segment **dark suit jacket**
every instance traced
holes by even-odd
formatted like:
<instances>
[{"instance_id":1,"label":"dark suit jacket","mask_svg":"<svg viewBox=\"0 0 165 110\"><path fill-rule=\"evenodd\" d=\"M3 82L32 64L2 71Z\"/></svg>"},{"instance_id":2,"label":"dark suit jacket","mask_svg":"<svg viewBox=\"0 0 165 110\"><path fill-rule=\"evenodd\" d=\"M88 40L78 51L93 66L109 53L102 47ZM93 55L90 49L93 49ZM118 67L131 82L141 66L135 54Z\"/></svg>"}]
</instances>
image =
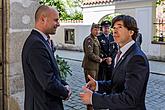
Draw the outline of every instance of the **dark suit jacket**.
<instances>
[{"instance_id":1,"label":"dark suit jacket","mask_svg":"<svg viewBox=\"0 0 165 110\"><path fill-rule=\"evenodd\" d=\"M112 78L112 80L105 82L98 82L99 90L100 91L110 91L110 94L104 95L106 94L93 93L92 100L93 106L95 109L102 108L108 108L111 110L146 110L145 103L145 97L147 84L149 76L149 64L147 59L145 55L137 45L136 43L132 45L125 54L124 54L115 67L113 71Z\"/></svg>"},{"instance_id":2,"label":"dark suit jacket","mask_svg":"<svg viewBox=\"0 0 165 110\"><path fill-rule=\"evenodd\" d=\"M101 48L101 53L100 54L101 58L111 57L112 59L113 60L111 65L113 66L114 65L113 62L114 64L114 59L116 55L116 53L118 49L117 45L114 41L114 39L112 35L110 33L108 38L107 39L103 33L101 34L97 37L99 41ZM100 64L101 66L101 68L111 66L107 64L106 61L104 61Z\"/></svg>"},{"instance_id":3,"label":"dark suit jacket","mask_svg":"<svg viewBox=\"0 0 165 110\"><path fill-rule=\"evenodd\" d=\"M59 71L57 63L53 53L45 39L44 39L40 33L34 30L32 30L31 34L30 34L25 43L23 48L22 55L22 63L24 76L25 84L25 102L24 109L27 110L63 110L63 108L62 99L63 99L67 98L68 94L68 90L63 86L68 84L65 81L61 80Z\"/></svg>"}]
</instances>

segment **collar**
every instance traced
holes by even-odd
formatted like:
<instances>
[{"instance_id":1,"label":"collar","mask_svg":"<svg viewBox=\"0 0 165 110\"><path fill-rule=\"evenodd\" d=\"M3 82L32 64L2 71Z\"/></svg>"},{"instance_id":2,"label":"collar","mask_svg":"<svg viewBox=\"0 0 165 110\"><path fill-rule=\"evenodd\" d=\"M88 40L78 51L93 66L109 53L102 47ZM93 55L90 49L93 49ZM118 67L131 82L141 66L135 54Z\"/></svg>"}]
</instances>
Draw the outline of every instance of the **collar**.
<instances>
[{"instance_id":1,"label":"collar","mask_svg":"<svg viewBox=\"0 0 165 110\"><path fill-rule=\"evenodd\" d=\"M95 38L96 40L97 36L94 36L91 32L91 36L94 40Z\"/></svg>"},{"instance_id":2,"label":"collar","mask_svg":"<svg viewBox=\"0 0 165 110\"><path fill-rule=\"evenodd\" d=\"M107 35L103 33L106 38L110 37L109 36L109 34Z\"/></svg>"},{"instance_id":3,"label":"collar","mask_svg":"<svg viewBox=\"0 0 165 110\"><path fill-rule=\"evenodd\" d=\"M122 52L121 56L125 54L126 52L135 42L136 41L132 40L129 42L121 48L120 49L121 53Z\"/></svg>"},{"instance_id":4,"label":"collar","mask_svg":"<svg viewBox=\"0 0 165 110\"><path fill-rule=\"evenodd\" d=\"M42 32L39 30L35 28L32 29L35 30L41 34L43 38L47 41L48 39L47 35L46 35Z\"/></svg>"}]
</instances>

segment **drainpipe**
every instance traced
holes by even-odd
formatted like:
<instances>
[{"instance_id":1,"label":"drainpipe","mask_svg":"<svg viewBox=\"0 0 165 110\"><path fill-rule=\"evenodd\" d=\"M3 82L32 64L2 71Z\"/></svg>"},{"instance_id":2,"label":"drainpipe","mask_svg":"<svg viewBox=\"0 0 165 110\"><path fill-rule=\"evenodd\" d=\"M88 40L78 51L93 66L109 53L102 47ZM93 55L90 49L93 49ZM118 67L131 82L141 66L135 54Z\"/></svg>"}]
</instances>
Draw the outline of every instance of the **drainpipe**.
<instances>
[{"instance_id":1,"label":"drainpipe","mask_svg":"<svg viewBox=\"0 0 165 110\"><path fill-rule=\"evenodd\" d=\"M6 48L6 32L7 28L6 30L7 27L7 23L6 25L7 21L7 1L9 0L2 0L2 87L3 87L2 91L3 97L2 96L3 103L2 107L3 105L3 110L5 110L6 107L7 109L7 104L6 106L7 102L6 104L7 100L5 103L5 96L7 95L5 90L7 90L5 86L5 82L7 82L5 77L6 69L6 50L5 52Z\"/></svg>"}]
</instances>

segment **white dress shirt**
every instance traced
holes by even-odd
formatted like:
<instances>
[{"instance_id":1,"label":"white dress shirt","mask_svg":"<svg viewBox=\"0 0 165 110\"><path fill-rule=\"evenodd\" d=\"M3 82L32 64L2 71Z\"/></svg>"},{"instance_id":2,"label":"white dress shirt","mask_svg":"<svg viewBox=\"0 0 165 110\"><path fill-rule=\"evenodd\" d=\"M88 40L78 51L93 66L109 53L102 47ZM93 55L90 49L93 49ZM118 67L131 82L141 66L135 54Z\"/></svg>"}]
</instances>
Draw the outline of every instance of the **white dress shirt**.
<instances>
[{"instance_id":1,"label":"white dress shirt","mask_svg":"<svg viewBox=\"0 0 165 110\"><path fill-rule=\"evenodd\" d=\"M32 29L35 30L41 34L43 38L47 41L48 39L47 35L46 35L42 32L39 30L35 28Z\"/></svg>"},{"instance_id":2,"label":"white dress shirt","mask_svg":"<svg viewBox=\"0 0 165 110\"><path fill-rule=\"evenodd\" d=\"M122 57L126 52L135 42L136 41L132 40L129 42L121 48L120 49L121 53L122 52L118 60L118 62L121 57L122 59ZM116 62L117 58L117 55L115 58L115 63L114 68L116 66L117 60Z\"/></svg>"}]
</instances>

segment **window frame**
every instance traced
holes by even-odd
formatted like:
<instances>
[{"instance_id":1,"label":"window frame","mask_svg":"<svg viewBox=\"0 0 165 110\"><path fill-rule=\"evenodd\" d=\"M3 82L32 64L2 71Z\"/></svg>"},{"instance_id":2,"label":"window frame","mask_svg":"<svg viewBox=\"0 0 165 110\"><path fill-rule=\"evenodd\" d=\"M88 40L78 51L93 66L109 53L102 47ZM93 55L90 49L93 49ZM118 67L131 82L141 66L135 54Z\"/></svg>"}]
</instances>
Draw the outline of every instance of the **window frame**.
<instances>
[{"instance_id":1,"label":"window frame","mask_svg":"<svg viewBox=\"0 0 165 110\"><path fill-rule=\"evenodd\" d=\"M64 40L65 44L75 44L75 29L73 28L64 28Z\"/></svg>"}]
</instances>

